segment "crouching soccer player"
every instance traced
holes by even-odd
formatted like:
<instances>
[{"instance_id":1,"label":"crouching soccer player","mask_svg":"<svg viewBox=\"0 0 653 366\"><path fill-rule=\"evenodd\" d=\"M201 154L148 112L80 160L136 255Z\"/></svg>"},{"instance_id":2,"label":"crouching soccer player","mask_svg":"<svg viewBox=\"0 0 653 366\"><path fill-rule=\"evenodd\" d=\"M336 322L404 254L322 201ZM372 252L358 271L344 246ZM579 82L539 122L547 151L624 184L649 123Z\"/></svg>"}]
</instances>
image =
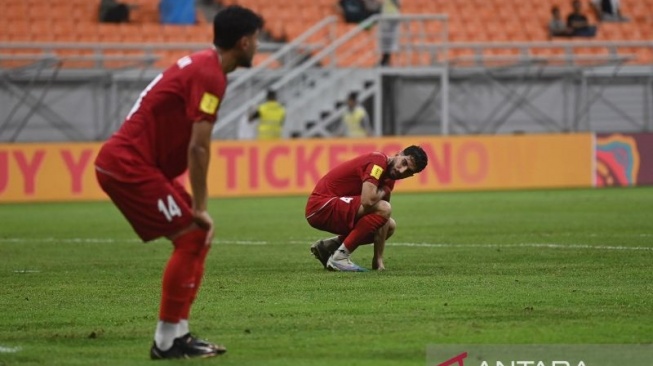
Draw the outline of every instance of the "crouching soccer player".
<instances>
[{"instance_id":1,"label":"crouching soccer player","mask_svg":"<svg viewBox=\"0 0 653 366\"><path fill-rule=\"evenodd\" d=\"M350 271L359 272L367 270L350 261L350 256L359 245L374 243L374 255L371 268L384 271L383 254L386 240L395 232L396 222L391 216L390 196L396 180L407 178L423 170L428 162L427 155L421 147L410 146L392 157L378 152L361 155L334 168L318 181L308 200L305 211L306 219L313 228L339 235L332 238L319 240L311 246L311 251L326 269L337 271Z\"/></svg>"}]
</instances>

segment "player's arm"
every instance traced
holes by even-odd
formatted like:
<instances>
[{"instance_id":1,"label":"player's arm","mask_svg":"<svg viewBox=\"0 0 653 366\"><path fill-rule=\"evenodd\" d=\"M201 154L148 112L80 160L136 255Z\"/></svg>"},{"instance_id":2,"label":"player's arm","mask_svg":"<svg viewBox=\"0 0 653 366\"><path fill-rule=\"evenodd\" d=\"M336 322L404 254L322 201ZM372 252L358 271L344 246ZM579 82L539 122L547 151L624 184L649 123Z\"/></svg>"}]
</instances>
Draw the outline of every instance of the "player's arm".
<instances>
[{"instance_id":1,"label":"player's arm","mask_svg":"<svg viewBox=\"0 0 653 366\"><path fill-rule=\"evenodd\" d=\"M384 251L388 230L388 225L384 225L380 230L375 233L373 246L374 248L374 254L372 260L372 269L381 271L385 269L383 258Z\"/></svg>"},{"instance_id":2,"label":"player's arm","mask_svg":"<svg viewBox=\"0 0 653 366\"><path fill-rule=\"evenodd\" d=\"M372 211L374 206L382 199L385 194L385 190L379 187L370 181L366 181L362 183L361 198L361 203L364 214Z\"/></svg>"},{"instance_id":3,"label":"player's arm","mask_svg":"<svg viewBox=\"0 0 653 366\"><path fill-rule=\"evenodd\" d=\"M213 222L207 211L208 192L207 183L207 179L210 156L210 147L213 124L207 121L193 122L193 126L188 149L188 159L189 177L192 194L192 205L194 220L197 225L208 231L206 244L209 245L213 235Z\"/></svg>"},{"instance_id":4,"label":"player's arm","mask_svg":"<svg viewBox=\"0 0 653 366\"><path fill-rule=\"evenodd\" d=\"M382 179L384 180L380 181L378 189L383 192L382 199L390 203L391 193L394 185L390 183L388 179Z\"/></svg>"}]
</instances>

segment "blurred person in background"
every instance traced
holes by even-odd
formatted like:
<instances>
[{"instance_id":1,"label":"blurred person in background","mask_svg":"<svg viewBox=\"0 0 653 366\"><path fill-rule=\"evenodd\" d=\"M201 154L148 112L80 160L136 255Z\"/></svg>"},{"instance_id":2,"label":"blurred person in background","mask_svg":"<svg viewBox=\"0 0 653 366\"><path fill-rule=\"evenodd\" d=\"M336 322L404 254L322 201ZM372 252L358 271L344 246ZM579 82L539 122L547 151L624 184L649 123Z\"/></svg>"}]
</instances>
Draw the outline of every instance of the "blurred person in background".
<instances>
[{"instance_id":1,"label":"blurred person in background","mask_svg":"<svg viewBox=\"0 0 653 366\"><path fill-rule=\"evenodd\" d=\"M131 8L135 7L135 5L131 5L113 0L101 0L99 6L99 21L103 23L124 23L129 22Z\"/></svg>"},{"instance_id":2,"label":"blurred person in background","mask_svg":"<svg viewBox=\"0 0 653 366\"><path fill-rule=\"evenodd\" d=\"M380 11L380 4L379 0L339 0L337 8L338 12L341 13L346 23L360 23L372 15Z\"/></svg>"},{"instance_id":3,"label":"blurred person in background","mask_svg":"<svg viewBox=\"0 0 653 366\"><path fill-rule=\"evenodd\" d=\"M554 5L551 9L551 13L552 17L549 23L548 28L550 37L566 37L571 36L571 29L568 28L566 23L562 18L559 7Z\"/></svg>"},{"instance_id":4,"label":"blurred person in background","mask_svg":"<svg viewBox=\"0 0 653 366\"><path fill-rule=\"evenodd\" d=\"M572 0L572 13L569 14L567 18L567 24L568 28L570 28L572 36L587 37L594 37L596 34L596 26L592 26L589 22L587 17L582 13L582 5L580 0Z\"/></svg>"},{"instance_id":5,"label":"blurred person in background","mask_svg":"<svg viewBox=\"0 0 653 366\"><path fill-rule=\"evenodd\" d=\"M398 35L400 22L397 20L382 20L379 27L380 45L381 56L380 65L383 66L389 66L391 61L391 54L397 50L398 46ZM382 2L382 15L389 15L391 16L400 14L400 0L377 0Z\"/></svg>"},{"instance_id":6,"label":"blurred person in background","mask_svg":"<svg viewBox=\"0 0 653 366\"><path fill-rule=\"evenodd\" d=\"M598 20L603 21L614 21L618 22L623 21L628 21L629 19L625 17L621 14L620 5L620 0L590 0L590 4L596 15Z\"/></svg>"},{"instance_id":7,"label":"blurred person in background","mask_svg":"<svg viewBox=\"0 0 653 366\"><path fill-rule=\"evenodd\" d=\"M285 120L286 111L284 106L277 101L277 93L273 90L267 90L266 101L258 106L257 110L249 117L250 122L258 121L258 140L276 140L282 137L283 124Z\"/></svg>"},{"instance_id":8,"label":"blurred person in background","mask_svg":"<svg viewBox=\"0 0 653 366\"><path fill-rule=\"evenodd\" d=\"M355 92L351 92L348 97L347 102L347 108L342 121L342 136L357 138L367 137L373 135L368 114L366 110L358 103L358 94Z\"/></svg>"},{"instance_id":9,"label":"blurred person in background","mask_svg":"<svg viewBox=\"0 0 653 366\"><path fill-rule=\"evenodd\" d=\"M160 0L159 5L160 22L163 24L168 24L191 25L197 23L196 12L196 7L195 0Z\"/></svg>"}]
</instances>

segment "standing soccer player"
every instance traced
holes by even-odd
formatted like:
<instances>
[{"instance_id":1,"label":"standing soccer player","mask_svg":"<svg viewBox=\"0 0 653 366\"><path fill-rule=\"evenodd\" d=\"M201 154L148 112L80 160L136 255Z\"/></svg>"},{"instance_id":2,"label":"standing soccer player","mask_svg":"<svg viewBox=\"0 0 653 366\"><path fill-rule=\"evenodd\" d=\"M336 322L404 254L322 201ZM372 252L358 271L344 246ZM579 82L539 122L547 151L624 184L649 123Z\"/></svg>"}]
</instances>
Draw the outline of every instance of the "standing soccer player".
<instances>
[{"instance_id":1,"label":"standing soccer player","mask_svg":"<svg viewBox=\"0 0 653 366\"><path fill-rule=\"evenodd\" d=\"M103 145L95 162L97 179L100 185L127 219L144 242L164 236L173 242L174 249L163 274L159 317L150 354L151 359L210 357L226 352L224 347L208 343L191 335L188 322L191 307L197 294L204 271L204 264L214 233L213 221L207 210L207 175L211 153L210 146L213 126L227 86L227 74L239 66L250 67L258 44L257 37L263 25L263 19L249 9L237 6L230 6L217 13L214 19L214 47L183 57L153 80L141 94L120 129ZM192 195L174 180L188 169Z\"/></svg>"},{"instance_id":2,"label":"standing soccer player","mask_svg":"<svg viewBox=\"0 0 653 366\"><path fill-rule=\"evenodd\" d=\"M311 251L327 270L360 272L367 270L350 261L350 255L359 245L374 243L373 269L384 270L383 255L386 240L394 233L396 222L391 217L390 196L396 180L407 178L423 170L429 161L422 147L410 146L394 156L390 156L377 152L366 154L343 163L333 169L319 180L308 200L305 212L307 221L312 227L339 235L330 239L319 240L311 246Z\"/></svg>"}]
</instances>

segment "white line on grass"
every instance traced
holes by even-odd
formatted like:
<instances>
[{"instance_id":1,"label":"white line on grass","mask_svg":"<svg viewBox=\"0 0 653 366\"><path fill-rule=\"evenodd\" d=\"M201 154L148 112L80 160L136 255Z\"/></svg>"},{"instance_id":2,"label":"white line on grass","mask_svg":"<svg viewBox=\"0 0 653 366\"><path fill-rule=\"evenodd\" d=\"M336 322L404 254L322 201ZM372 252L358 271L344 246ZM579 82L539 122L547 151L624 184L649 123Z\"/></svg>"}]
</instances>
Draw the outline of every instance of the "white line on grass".
<instances>
[{"instance_id":1,"label":"white line on grass","mask_svg":"<svg viewBox=\"0 0 653 366\"><path fill-rule=\"evenodd\" d=\"M387 246L420 247L445 248L453 248L457 247L466 248L503 248L518 247L568 249L616 250L636 250L653 251L653 247L618 246L600 245L576 244L539 243L498 244L464 244L442 243L421 243L399 242L386 242ZM310 242L309 240L305 241L292 241L289 243L298 244L306 244Z\"/></svg>"},{"instance_id":2,"label":"white line on grass","mask_svg":"<svg viewBox=\"0 0 653 366\"><path fill-rule=\"evenodd\" d=\"M16 353L20 351L21 351L22 348L20 347L8 347L0 346L0 353Z\"/></svg>"},{"instance_id":3,"label":"white line on grass","mask_svg":"<svg viewBox=\"0 0 653 366\"><path fill-rule=\"evenodd\" d=\"M421 247L444 248L512 248L516 247L535 248L570 249L580 250L583 249L596 250L653 251L653 247L601 245L577 244L543 243L492 244L464 244L442 243L422 243L400 242L388 242L387 246ZM119 242L140 243L140 240L136 239L88 238L0 238L0 243L51 243L55 242L60 243L115 243ZM214 245L264 245L280 243L280 242L218 239L214 241ZM286 241L285 243L307 245L313 242L311 239L301 241L295 240Z\"/></svg>"},{"instance_id":4,"label":"white line on grass","mask_svg":"<svg viewBox=\"0 0 653 366\"><path fill-rule=\"evenodd\" d=\"M105 243L109 244L122 242L123 243L141 243L141 241L135 238L125 239L101 238L0 238L0 243L61 243L70 244L81 243L86 244ZM249 245L266 245L270 242L264 241L231 240L214 240L214 244Z\"/></svg>"},{"instance_id":5,"label":"white line on grass","mask_svg":"<svg viewBox=\"0 0 653 366\"><path fill-rule=\"evenodd\" d=\"M418 247L443 247L447 248L452 247L481 248L494 248L517 247L543 248L566 249L581 249L604 250L638 250L653 251L653 247L642 247L620 246L597 245L577 244L536 243L503 244L443 244L421 243L387 243L387 245L395 246Z\"/></svg>"}]
</instances>

